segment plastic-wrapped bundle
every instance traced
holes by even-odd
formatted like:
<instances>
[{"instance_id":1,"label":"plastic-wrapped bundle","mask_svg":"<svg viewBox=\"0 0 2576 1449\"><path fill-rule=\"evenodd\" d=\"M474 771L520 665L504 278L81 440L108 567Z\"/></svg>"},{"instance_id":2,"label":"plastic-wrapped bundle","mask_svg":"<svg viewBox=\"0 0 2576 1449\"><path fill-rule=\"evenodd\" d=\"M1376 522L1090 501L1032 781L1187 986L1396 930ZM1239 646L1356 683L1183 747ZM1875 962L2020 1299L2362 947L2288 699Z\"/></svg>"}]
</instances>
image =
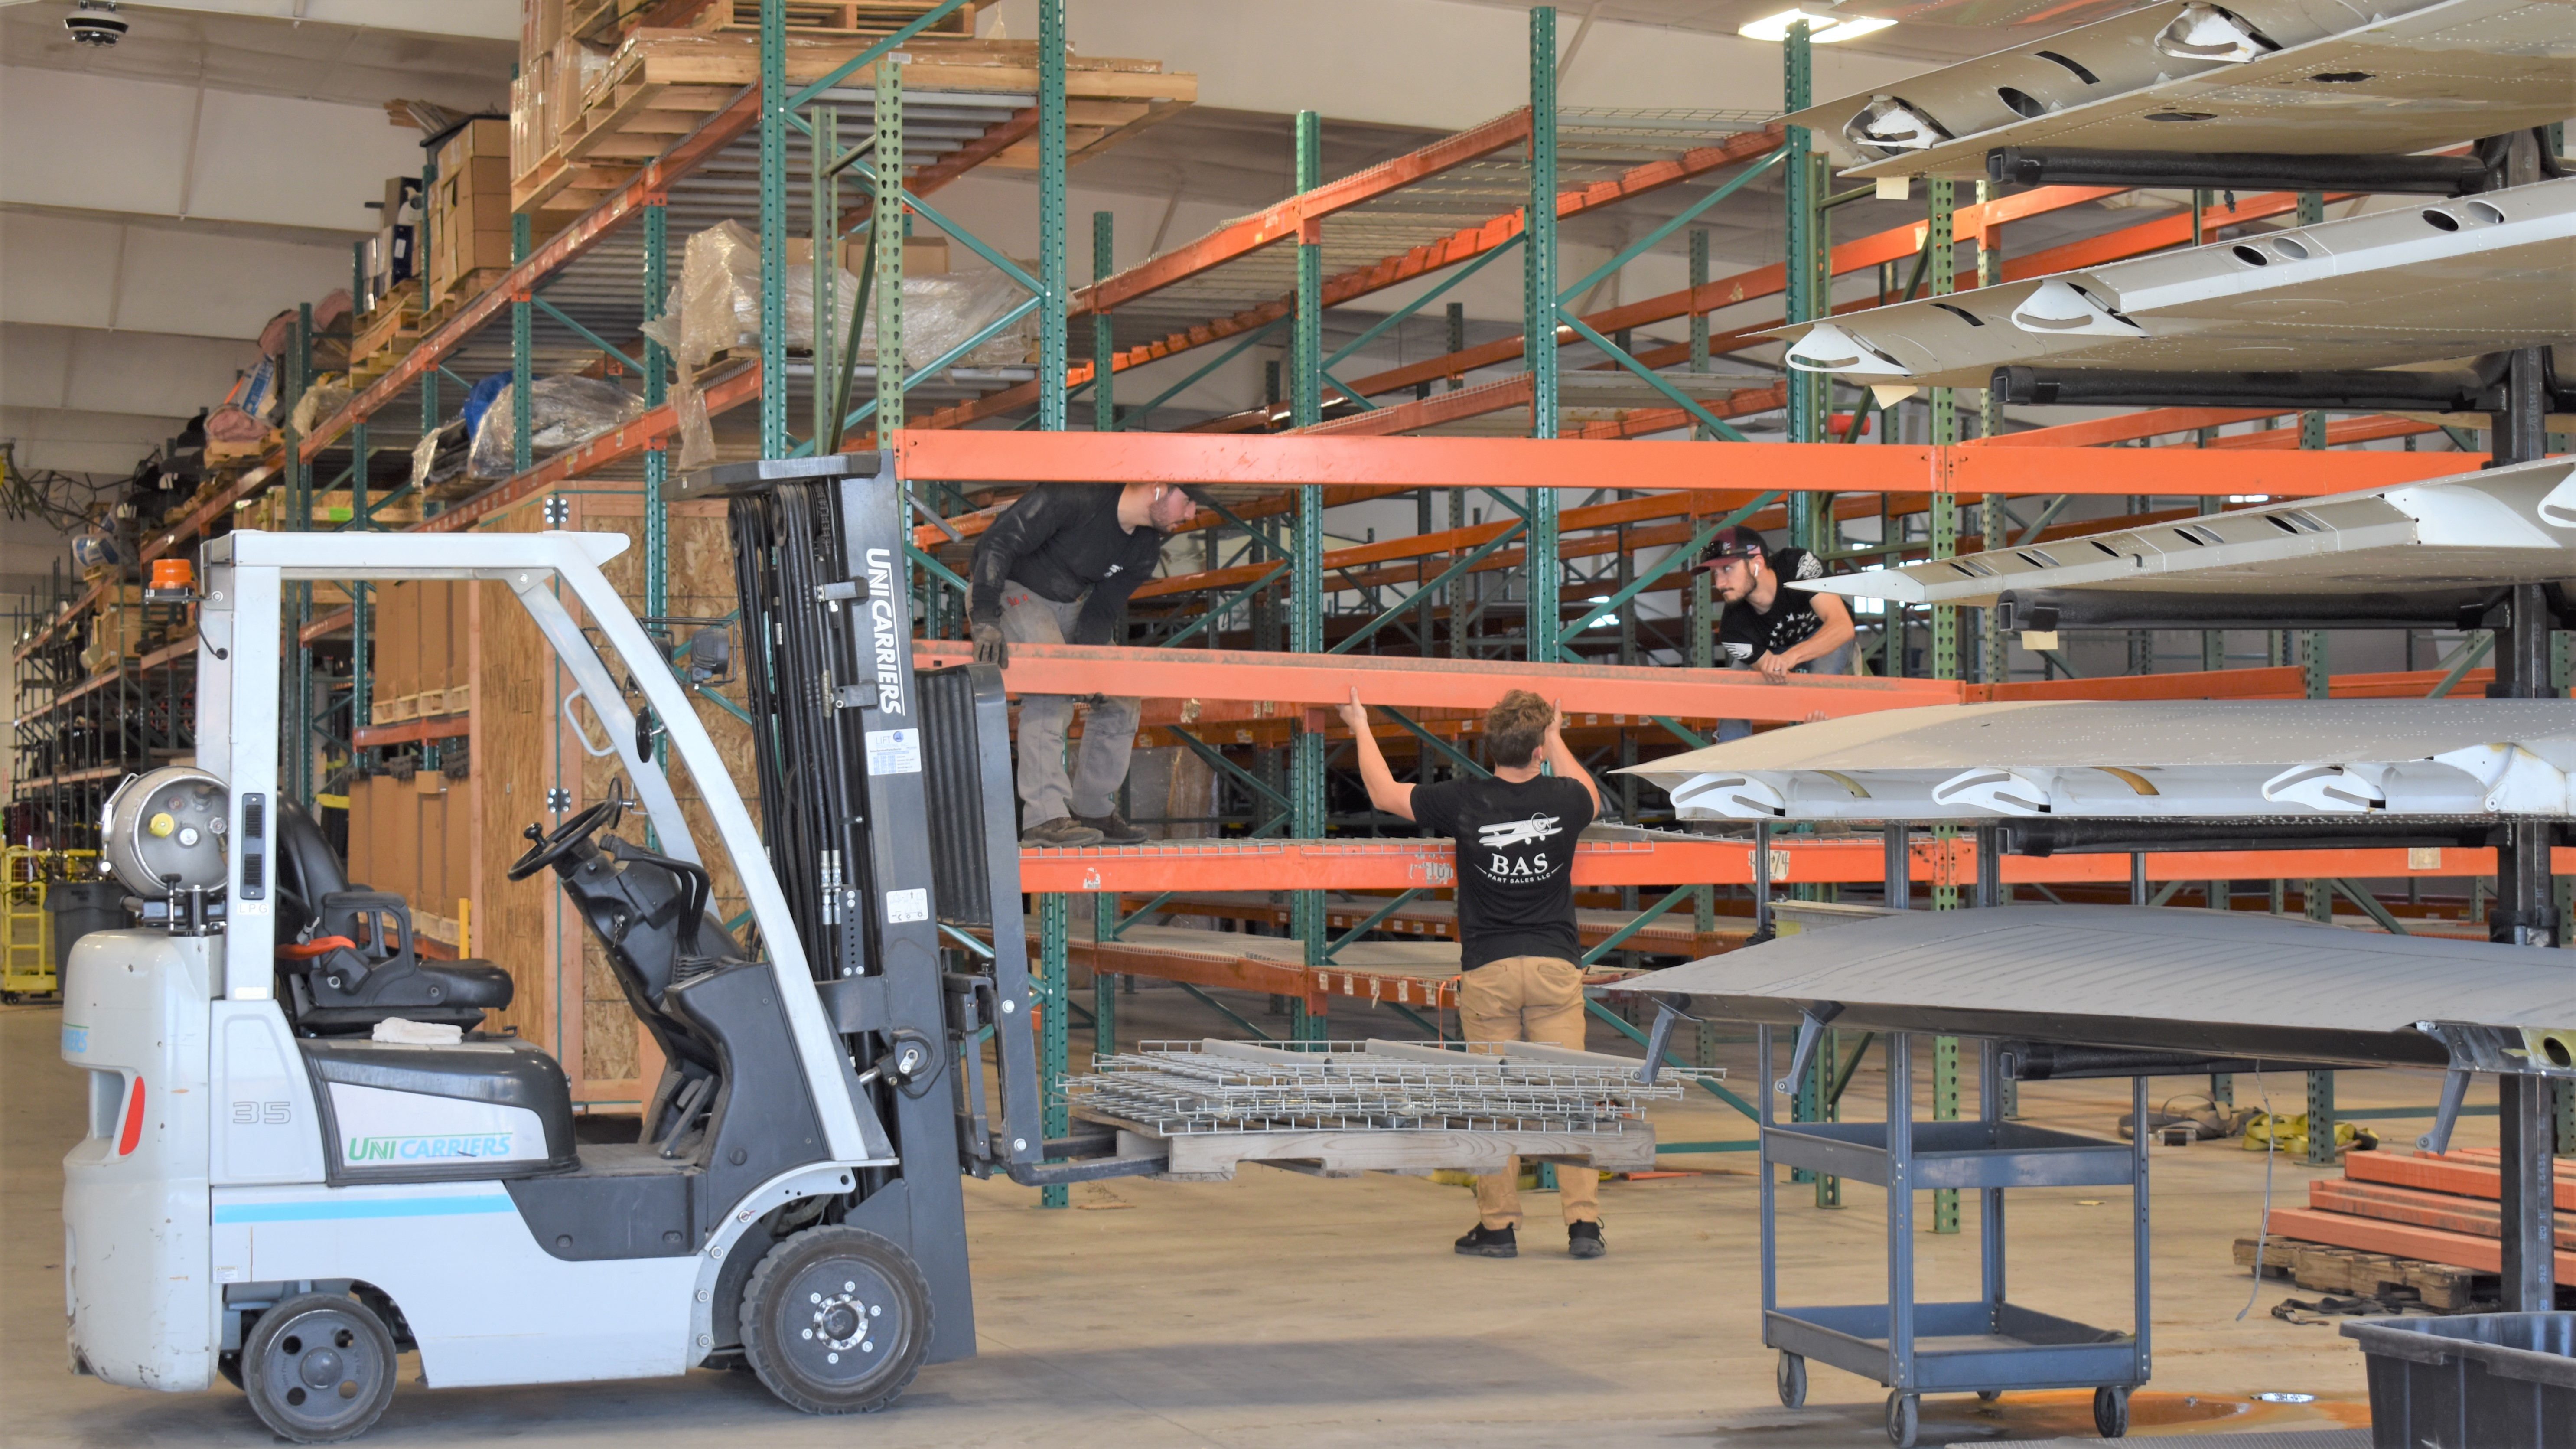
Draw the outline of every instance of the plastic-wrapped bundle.
<instances>
[{"instance_id":1,"label":"plastic-wrapped bundle","mask_svg":"<svg viewBox=\"0 0 2576 1449\"><path fill-rule=\"evenodd\" d=\"M446 486L466 477L470 440L465 419L452 419L425 434L413 450L411 482L426 497L436 499L448 497Z\"/></svg>"},{"instance_id":2,"label":"plastic-wrapped bundle","mask_svg":"<svg viewBox=\"0 0 2576 1449\"><path fill-rule=\"evenodd\" d=\"M550 456L640 417L644 409L640 398L611 382L576 376L541 378L531 386L531 459ZM488 408L475 431L470 453L469 474L476 479L500 479L514 473L515 442L511 391L506 385Z\"/></svg>"},{"instance_id":3,"label":"plastic-wrapped bundle","mask_svg":"<svg viewBox=\"0 0 2576 1449\"><path fill-rule=\"evenodd\" d=\"M1026 300L1029 293L1003 272L984 272L908 278L904 281L903 348L906 369L924 369ZM977 367L1011 366L1025 363L1038 339L1038 312L1034 309L980 344L954 365ZM862 329L859 356L863 362L875 362L875 317L870 315ZM843 306L849 305L853 294L844 292Z\"/></svg>"}]
</instances>

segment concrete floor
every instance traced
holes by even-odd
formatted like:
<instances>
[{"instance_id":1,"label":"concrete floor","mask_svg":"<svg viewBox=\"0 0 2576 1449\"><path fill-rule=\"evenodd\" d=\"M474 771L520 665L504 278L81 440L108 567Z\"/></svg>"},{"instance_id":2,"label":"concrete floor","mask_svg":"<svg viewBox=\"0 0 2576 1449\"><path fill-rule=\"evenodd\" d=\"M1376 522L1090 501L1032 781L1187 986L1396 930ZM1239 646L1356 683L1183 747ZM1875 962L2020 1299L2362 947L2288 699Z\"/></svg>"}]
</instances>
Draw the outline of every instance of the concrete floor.
<instances>
[{"instance_id":1,"label":"concrete floor","mask_svg":"<svg viewBox=\"0 0 2576 1449\"><path fill-rule=\"evenodd\" d=\"M406 1381L370 1441L392 1447L515 1438L560 1445L840 1444L856 1433L871 1449L1035 1443L1076 1446L1429 1444L1759 1445L1769 1449L1885 1445L1877 1385L1817 1366L1807 1409L1782 1411L1773 1393L1773 1355L1759 1346L1755 1184L1738 1154L1667 1157L1685 1176L1604 1184L1609 1258L1569 1261L1552 1226L1525 1227L1518 1261L1462 1260L1447 1245L1474 1216L1464 1188L1386 1176L1328 1182L1254 1167L1232 1184L1113 1183L1077 1189L1072 1211L1041 1211L1036 1192L1004 1184L968 1184L981 1357L928 1369L894 1409L856 1425L802 1417L775 1403L749 1375L700 1372L664 1381L436 1393ZM2135 1438L2366 1424L2363 1367L2350 1339L2267 1316L2288 1285L2268 1282L2241 1323L2251 1280L2231 1263L2230 1242L2255 1230L2264 1188L2264 1159L2229 1143L2156 1153L2155 1383L2135 1400ZM275 1443L235 1391L168 1396L111 1388L63 1370L58 1159L79 1133L75 1073L57 1057L58 1009L0 1007L0 1359L0 1441L12 1446ZM2018 1194L2012 1223L2015 1298L2108 1327L2128 1321L2126 1195ZM1883 1221L1874 1189L1852 1185L1840 1210L1818 1210L1803 1186L1784 1215L1787 1301L1866 1302L1883 1297ZM1923 1443L1968 1443L2090 1434L2089 1394L1926 1401ZM2125 1083L2026 1087L2025 1116L2044 1124L2103 1134L2126 1105ZM1205 1034L1209 1017L1175 991L1148 989L1124 1001L1126 1031L1150 1037ZM1974 1206L1966 1235L1917 1243L1926 1292L1974 1291ZM1692 1105L1658 1114L1663 1141L1743 1137L1746 1123L1724 1107ZM2340 1084L2345 1106L2430 1101L2433 1081L2349 1073ZM2300 1203L2313 1169L2275 1163L2275 1200ZM1846 1116L1877 1112L1879 1084L1866 1069L1854 1080ZM1344 1034L1407 1034L1395 1017L1351 1013ZM2255 1402L2262 1390L2316 1395L2303 1406ZM1529 1199L1536 1223L1554 1224L1553 1195ZM2492 1141L2492 1119L2471 1119L2462 1138ZM2274 1082L2286 1112L2300 1085ZM1749 1049L1734 1059L1738 1083L1750 1076ZM2158 1096L2201 1084L2159 1081Z\"/></svg>"}]
</instances>

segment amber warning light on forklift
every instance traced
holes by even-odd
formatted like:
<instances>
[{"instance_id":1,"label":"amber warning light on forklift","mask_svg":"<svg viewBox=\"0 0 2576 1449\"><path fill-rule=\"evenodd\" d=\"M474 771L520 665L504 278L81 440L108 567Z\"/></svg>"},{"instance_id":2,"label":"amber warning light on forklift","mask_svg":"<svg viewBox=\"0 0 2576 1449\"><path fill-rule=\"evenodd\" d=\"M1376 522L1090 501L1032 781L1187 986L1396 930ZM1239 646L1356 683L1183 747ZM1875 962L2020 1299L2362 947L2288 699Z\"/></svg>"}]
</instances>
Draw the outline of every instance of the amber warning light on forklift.
<instances>
[{"instance_id":1,"label":"amber warning light on forklift","mask_svg":"<svg viewBox=\"0 0 2576 1449\"><path fill-rule=\"evenodd\" d=\"M145 601L155 603L186 603L195 601L192 561L185 558L166 558L153 561Z\"/></svg>"}]
</instances>

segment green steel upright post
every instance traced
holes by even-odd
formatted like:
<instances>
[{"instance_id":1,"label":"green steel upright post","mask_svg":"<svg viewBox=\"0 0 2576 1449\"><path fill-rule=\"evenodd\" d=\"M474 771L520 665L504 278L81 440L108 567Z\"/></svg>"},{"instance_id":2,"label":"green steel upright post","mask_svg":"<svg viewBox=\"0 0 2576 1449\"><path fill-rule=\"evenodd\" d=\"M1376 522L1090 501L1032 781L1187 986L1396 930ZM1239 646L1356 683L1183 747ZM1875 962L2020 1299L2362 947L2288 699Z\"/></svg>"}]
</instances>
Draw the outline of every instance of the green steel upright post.
<instances>
[{"instance_id":1,"label":"green steel upright post","mask_svg":"<svg viewBox=\"0 0 2576 1449\"><path fill-rule=\"evenodd\" d=\"M1065 34L1064 0L1039 0L1039 177L1040 282L1045 295L1039 308L1040 342L1038 428L1047 431L1063 431L1067 424L1067 367L1066 172L1067 168Z\"/></svg>"},{"instance_id":2,"label":"green steel upright post","mask_svg":"<svg viewBox=\"0 0 2576 1449\"><path fill-rule=\"evenodd\" d=\"M1954 215L1957 183L1945 177L1928 180L1927 253L1930 295L1943 296L1956 291ZM1957 1037L1935 1037L1932 1068L1931 1110L1934 1120L1957 1120L1960 1107L1960 1051ZM1959 608L1937 604L1930 609L1932 676L1953 681L1961 677ZM1953 557L1958 549L1956 494L1936 490L1929 498L1930 557L1937 559ZM1954 393L1938 387L1929 391L1928 443L1937 448L1955 446L1960 440ZM1960 1230L1960 1199L1956 1189L1940 1189L1934 1193L1932 1230L1938 1234L1957 1234ZM1936 842L1945 833L1935 829ZM1934 892L1938 909L1941 892Z\"/></svg>"},{"instance_id":3,"label":"green steel upright post","mask_svg":"<svg viewBox=\"0 0 2576 1449\"><path fill-rule=\"evenodd\" d=\"M1529 12L1529 98L1531 110L1528 201L1524 217L1524 350L1532 385L1532 437L1555 439L1559 426L1558 346L1558 181L1556 9L1540 5ZM1559 658L1562 565L1559 550L1559 499L1554 489L1530 489L1525 544L1526 630L1530 660L1553 663Z\"/></svg>"},{"instance_id":4,"label":"green steel upright post","mask_svg":"<svg viewBox=\"0 0 2576 1449\"><path fill-rule=\"evenodd\" d=\"M369 695L369 647L371 632L371 584L355 580L348 586L351 599L351 689L348 726L352 761L357 755L356 731L372 722ZM368 421L363 416L354 423L350 432L352 460L351 471L352 508L349 529L371 532L368 463L371 453Z\"/></svg>"},{"instance_id":5,"label":"green steel upright post","mask_svg":"<svg viewBox=\"0 0 2576 1449\"><path fill-rule=\"evenodd\" d=\"M788 92L785 75L785 0L759 0L760 105L759 118L759 219L761 258L760 336L762 373L759 423L762 458L786 458L792 448L789 431L790 387L787 373L786 244L787 238Z\"/></svg>"},{"instance_id":6,"label":"green steel upright post","mask_svg":"<svg viewBox=\"0 0 2576 1449\"><path fill-rule=\"evenodd\" d=\"M1322 261L1319 235L1310 232L1301 237L1296 256L1296 301L1288 365L1292 426L1302 428L1320 423L1322 376ZM1294 539L1291 545L1290 651L1301 653L1323 652L1323 488L1307 484L1299 488ZM1291 835L1301 839L1321 838L1327 831L1324 733L1299 724L1290 761ZM1296 891L1291 896L1292 933L1301 941L1306 965L1322 966L1329 943L1324 898L1321 891ZM1320 186L1320 116L1312 110L1296 115L1294 135L1294 184L1300 194ZM1325 1025L1300 999L1291 1008L1291 1036L1299 1040L1322 1039Z\"/></svg>"},{"instance_id":7,"label":"green steel upright post","mask_svg":"<svg viewBox=\"0 0 2576 1449\"><path fill-rule=\"evenodd\" d=\"M644 455L645 483L644 515L645 611L648 619L668 616L668 511L664 490L668 481L668 455L658 439ZM642 211L642 316L649 321L663 317L667 304L667 207L657 198L648 201ZM649 409L667 402L668 352L647 335L644 345L643 401ZM656 741L657 760L667 760L667 743Z\"/></svg>"},{"instance_id":8,"label":"green steel upright post","mask_svg":"<svg viewBox=\"0 0 2576 1449\"><path fill-rule=\"evenodd\" d=\"M1070 1129L1069 1105L1060 1086L1069 1069L1071 992L1069 988L1069 894L1056 892L1038 894L1040 954L1036 995L1041 1009L1039 1024L1040 1087L1044 1095L1041 1124L1045 1137L1062 1138ZM1041 1207L1063 1208L1069 1205L1069 1189L1061 1185L1042 1188Z\"/></svg>"},{"instance_id":9,"label":"green steel upright post","mask_svg":"<svg viewBox=\"0 0 2576 1449\"><path fill-rule=\"evenodd\" d=\"M839 151L836 107L818 104L808 111L809 143L808 160L811 314L811 435L816 452L832 452L838 429L837 391L839 310L837 297L839 217L837 171L832 167ZM890 57L878 62L880 80L895 69ZM881 126L884 104L881 98L878 107Z\"/></svg>"},{"instance_id":10,"label":"green steel upright post","mask_svg":"<svg viewBox=\"0 0 2576 1449\"><path fill-rule=\"evenodd\" d=\"M1706 228L1693 228L1689 234L1688 283L1694 297L1689 319L1687 371L1704 374L1710 367L1710 332L1708 314L1698 306L1697 291L1709 282L1709 234ZM1692 436L1696 440L1709 440L1711 435L1705 425L1695 423Z\"/></svg>"},{"instance_id":11,"label":"green steel upright post","mask_svg":"<svg viewBox=\"0 0 2576 1449\"><path fill-rule=\"evenodd\" d=\"M902 61L889 54L876 63L872 205L873 277L870 289L875 315L875 427L880 440L905 425L908 372L905 350L904 283L907 215L903 198L906 127ZM1061 379L1061 358L1056 376Z\"/></svg>"},{"instance_id":12,"label":"green steel upright post","mask_svg":"<svg viewBox=\"0 0 2576 1449\"><path fill-rule=\"evenodd\" d=\"M533 295L529 289L514 290L511 307L511 329L513 456L513 476L526 473L533 465L531 430L532 424L533 348ZM531 219L525 212L512 216L512 256L514 266L525 260L531 249Z\"/></svg>"},{"instance_id":13,"label":"green steel upright post","mask_svg":"<svg viewBox=\"0 0 2576 1449\"><path fill-rule=\"evenodd\" d=\"M1982 610L1982 630L1985 656L1981 679L1989 684L2009 681L2009 643L2000 626L2000 610ZM1995 287L2003 281L2003 262L1999 227L1981 224L1978 231L1978 285L1982 288ZM1999 549L2010 542L2004 495L1986 494L1981 501L1985 549ZM1981 394L1980 437L1992 438L2006 431L2001 393L1989 387ZM1991 180L1978 182L1978 201L1982 204L1998 199L1999 187Z\"/></svg>"},{"instance_id":14,"label":"green steel upright post","mask_svg":"<svg viewBox=\"0 0 2576 1449\"><path fill-rule=\"evenodd\" d=\"M1093 354L1092 388L1095 432L1116 431L1118 426L1113 394L1115 346L1113 321L1107 309L1094 309L1092 330ZM1095 286L1114 274L1114 211L1100 210L1093 214L1093 274Z\"/></svg>"},{"instance_id":15,"label":"green steel upright post","mask_svg":"<svg viewBox=\"0 0 2576 1449\"><path fill-rule=\"evenodd\" d=\"M1794 322L1813 319L1830 309L1817 284L1821 261L1819 176L1807 127L1785 127L1783 144L1790 153L1784 167L1785 319ZM1824 374L1790 371L1785 376L1788 440L1797 444L1824 440L1829 383ZM1812 48L1810 23L1802 19L1789 24L1784 40L1783 106L1785 113L1803 110L1812 100ZM1814 495L1803 491L1790 493L1787 502L1787 542L1798 546L1815 547Z\"/></svg>"},{"instance_id":16,"label":"green steel upright post","mask_svg":"<svg viewBox=\"0 0 2576 1449\"><path fill-rule=\"evenodd\" d=\"M2326 445L2327 414L2321 410L2302 412L2300 422L2300 447L2304 449L2323 449ZM2295 219L2299 226L2314 226L2324 221L2324 195L2318 191L2306 191L2299 194Z\"/></svg>"}]
</instances>

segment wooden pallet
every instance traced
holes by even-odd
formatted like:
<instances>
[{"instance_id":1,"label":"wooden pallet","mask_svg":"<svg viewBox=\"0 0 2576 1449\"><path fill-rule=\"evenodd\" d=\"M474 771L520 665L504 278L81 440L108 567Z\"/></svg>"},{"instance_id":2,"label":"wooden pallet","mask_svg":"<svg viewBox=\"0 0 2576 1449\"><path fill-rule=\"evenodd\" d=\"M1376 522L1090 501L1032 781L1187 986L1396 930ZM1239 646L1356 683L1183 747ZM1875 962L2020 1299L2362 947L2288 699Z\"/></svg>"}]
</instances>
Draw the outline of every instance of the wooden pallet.
<instances>
[{"instance_id":1,"label":"wooden pallet","mask_svg":"<svg viewBox=\"0 0 2576 1449\"><path fill-rule=\"evenodd\" d=\"M513 210L563 221L582 213L627 182L641 166L731 103L744 87L760 81L756 36L645 28L631 32L544 156L512 183ZM1067 155L1077 163L1193 103L1197 77L1164 72L1157 61L1078 56L1068 59ZM1038 87L1035 42L924 36L906 45L905 85L912 90L1027 95ZM790 39L785 69L792 86L819 80L864 50L866 41L824 32L801 32ZM1037 142L1033 136L1003 150L990 163L1014 170L1035 167ZM874 85L873 68L852 74L843 84L860 88Z\"/></svg>"},{"instance_id":2,"label":"wooden pallet","mask_svg":"<svg viewBox=\"0 0 2576 1449\"><path fill-rule=\"evenodd\" d=\"M400 285L371 311L353 339L349 373L353 386L361 387L386 373L425 336L425 315L419 304L420 284L408 281Z\"/></svg>"},{"instance_id":3,"label":"wooden pallet","mask_svg":"<svg viewBox=\"0 0 2576 1449\"><path fill-rule=\"evenodd\" d=\"M1158 1177L1183 1181L1229 1181L1240 1166L1250 1163L1324 1177L1353 1177L1374 1171L1419 1175L1445 1170L1485 1173L1500 1171L1508 1156L1611 1171L1651 1171L1655 1159L1654 1130L1642 1123L1617 1133L1373 1131L1300 1131L1186 1134L1164 1138L1133 1122L1077 1111L1075 1116L1119 1129L1117 1156L1166 1156L1166 1168Z\"/></svg>"},{"instance_id":4,"label":"wooden pallet","mask_svg":"<svg viewBox=\"0 0 2576 1449\"><path fill-rule=\"evenodd\" d=\"M888 35L935 7L939 0L784 0L785 23L789 32L833 37L876 38ZM760 0L716 0L697 15L690 27L711 34L757 34L760 27ZM973 37L977 12L985 6L970 1L919 34L937 37Z\"/></svg>"},{"instance_id":5,"label":"wooden pallet","mask_svg":"<svg viewBox=\"0 0 2576 1449\"><path fill-rule=\"evenodd\" d=\"M454 280L446 294L434 302L423 315L420 330L422 336L432 334L475 298L497 286L510 269L493 267L468 271Z\"/></svg>"},{"instance_id":6,"label":"wooden pallet","mask_svg":"<svg viewBox=\"0 0 2576 1449\"><path fill-rule=\"evenodd\" d=\"M2413 1298L2441 1312L2464 1312L2480 1301L2495 1301L2500 1294L2498 1275L2466 1268L2275 1237L2261 1244L2263 1277L2291 1279L2297 1287L2310 1291L2378 1297ZM2251 1269L2256 1265L2257 1239L2241 1237L2233 1243L2236 1266Z\"/></svg>"}]
</instances>

